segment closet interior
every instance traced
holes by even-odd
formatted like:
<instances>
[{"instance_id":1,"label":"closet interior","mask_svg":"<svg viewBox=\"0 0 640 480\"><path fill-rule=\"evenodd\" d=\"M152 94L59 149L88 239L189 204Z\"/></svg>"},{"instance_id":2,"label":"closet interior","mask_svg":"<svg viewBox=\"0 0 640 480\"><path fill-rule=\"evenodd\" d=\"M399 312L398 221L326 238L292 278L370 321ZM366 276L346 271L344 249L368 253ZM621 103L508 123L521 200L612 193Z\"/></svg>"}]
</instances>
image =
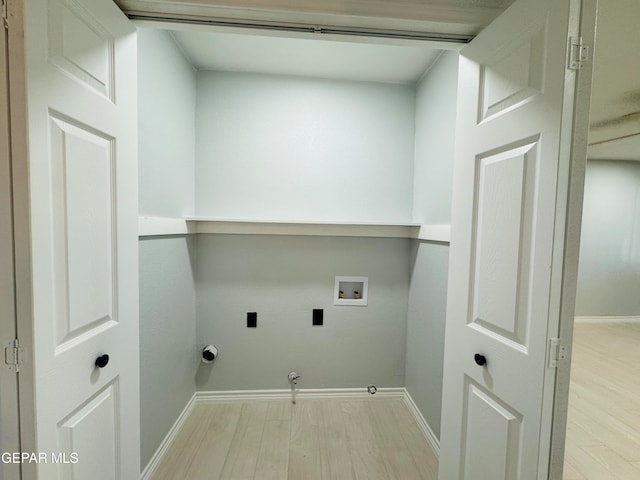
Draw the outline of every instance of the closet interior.
<instances>
[{"instance_id":1,"label":"closet interior","mask_svg":"<svg viewBox=\"0 0 640 480\"><path fill-rule=\"evenodd\" d=\"M457 45L422 41L290 34L250 30L174 27L141 23L138 30L140 351L141 465L144 469L195 392L288 390L288 372L298 372L297 389L355 388L406 388L424 419L436 443L439 436L446 299L457 76ZM220 353L212 364L201 362L201 346L213 343Z\"/></svg>"}]
</instances>

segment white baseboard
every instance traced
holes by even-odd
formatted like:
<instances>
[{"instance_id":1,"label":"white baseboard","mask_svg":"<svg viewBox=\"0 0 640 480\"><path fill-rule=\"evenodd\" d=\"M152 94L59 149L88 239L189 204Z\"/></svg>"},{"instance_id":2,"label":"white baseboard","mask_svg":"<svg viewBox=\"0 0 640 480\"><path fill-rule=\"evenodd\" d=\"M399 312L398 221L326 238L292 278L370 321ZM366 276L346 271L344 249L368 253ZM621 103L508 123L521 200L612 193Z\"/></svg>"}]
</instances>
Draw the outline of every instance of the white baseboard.
<instances>
[{"instance_id":1,"label":"white baseboard","mask_svg":"<svg viewBox=\"0 0 640 480\"><path fill-rule=\"evenodd\" d=\"M196 404L196 392L190 399L172 426L156 451L141 474L141 480L148 480L151 478L162 461L168 450L177 436Z\"/></svg>"},{"instance_id":2,"label":"white baseboard","mask_svg":"<svg viewBox=\"0 0 640 480\"><path fill-rule=\"evenodd\" d=\"M640 323L640 316L575 316L575 323Z\"/></svg>"},{"instance_id":3,"label":"white baseboard","mask_svg":"<svg viewBox=\"0 0 640 480\"><path fill-rule=\"evenodd\" d=\"M413 415L415 420L430 446L438 459L439 456L439 451L440 447L439 440L431 429L427 422L410 395L409 392L404 389L404 399L407 406Z\"/></svg>"},{"instance_id":4,"label":"white baseboard","mask_svg":"<svg viewBox=\"0 0 640 480\"><path fill-rule=\"evenodd\" d=\"M292 393L290 389L279 389L277 390L248 390L226 391L200 391L195 394L197 403L203 403L227 401L262 400L287 399L292 398ZM337 389L296 389L296 398L305 398L309 399L318 398L360 398L373 397L368 393L366 388L339 388ZM404 397L405 388L378 388L375 396L390 397L396 397L400 398Z\"/></svg>"}]
</instances>

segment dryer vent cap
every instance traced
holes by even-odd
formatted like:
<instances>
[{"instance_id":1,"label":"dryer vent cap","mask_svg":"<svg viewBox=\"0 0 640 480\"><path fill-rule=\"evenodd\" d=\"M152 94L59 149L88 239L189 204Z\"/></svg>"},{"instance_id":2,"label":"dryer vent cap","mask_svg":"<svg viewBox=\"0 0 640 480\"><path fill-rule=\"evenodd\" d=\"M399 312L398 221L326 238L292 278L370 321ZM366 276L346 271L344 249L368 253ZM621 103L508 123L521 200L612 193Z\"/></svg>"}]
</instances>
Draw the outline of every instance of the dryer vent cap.
<instances>
[{"instance_id":1,"label":"dryer vent cap","mask_svg":"<svg viewBox=\"0 0 640 480\"><path fill-rule=\"evenodd\" d=\"M207 345L203 347L202 348L201 355L203 364L204 363L211 363L217 358L218 354L218 348L213 345Z\"/></svg>"}]
</instances>

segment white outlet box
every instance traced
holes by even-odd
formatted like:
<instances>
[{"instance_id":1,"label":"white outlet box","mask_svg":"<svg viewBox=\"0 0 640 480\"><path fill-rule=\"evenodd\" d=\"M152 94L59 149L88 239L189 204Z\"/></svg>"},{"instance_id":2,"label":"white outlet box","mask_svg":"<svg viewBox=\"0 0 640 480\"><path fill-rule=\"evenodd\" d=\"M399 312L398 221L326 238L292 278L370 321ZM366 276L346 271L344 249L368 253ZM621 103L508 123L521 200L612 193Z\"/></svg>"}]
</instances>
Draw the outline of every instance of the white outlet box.
<instances>
[{"instance_id":1,"label":"white outlet box","mask_svg":"<svg viewBox=\"0 0 640 480\"><path fill-rule=\"evenodd\" d=\"M335 276L334 299L334 305L343 306L367 306L368 298L368 277L356 276Z\"/></svg>"}]
</instances>

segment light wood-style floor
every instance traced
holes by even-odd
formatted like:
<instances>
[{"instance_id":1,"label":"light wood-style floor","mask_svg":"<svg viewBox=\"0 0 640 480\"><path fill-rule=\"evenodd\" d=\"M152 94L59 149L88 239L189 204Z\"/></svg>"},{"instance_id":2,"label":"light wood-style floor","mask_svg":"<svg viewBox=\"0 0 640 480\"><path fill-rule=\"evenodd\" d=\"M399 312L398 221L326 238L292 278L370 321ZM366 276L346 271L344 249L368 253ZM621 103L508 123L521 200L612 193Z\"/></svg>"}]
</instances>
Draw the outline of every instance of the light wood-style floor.
<instances>
[{"instance_id":1,"label":"light wood-style floor","mask_svg":"<svg viewBox=\"0 0 640 480\"><path fill-rule=\"evenodd\" d=\"M196 406L156 472L152 480L213 480L222 479L245 480L347 480L352 479L375 480L437 480L437 460L403 401L396 398L372 397L365 399L299 399L294 406L290 400L213 403Z\"/></svg>"},{"instance_id":2,"label":"light wood-style floor","mask_svg":"<svg viewBox=\"0 0 640 480\"><path fill-rule=\"evenodd\" d=\"M570 393L564 480L640 480L640 323L607 323L601 324L577 323L575 328Z\"/></svg>"}]
</instances>

